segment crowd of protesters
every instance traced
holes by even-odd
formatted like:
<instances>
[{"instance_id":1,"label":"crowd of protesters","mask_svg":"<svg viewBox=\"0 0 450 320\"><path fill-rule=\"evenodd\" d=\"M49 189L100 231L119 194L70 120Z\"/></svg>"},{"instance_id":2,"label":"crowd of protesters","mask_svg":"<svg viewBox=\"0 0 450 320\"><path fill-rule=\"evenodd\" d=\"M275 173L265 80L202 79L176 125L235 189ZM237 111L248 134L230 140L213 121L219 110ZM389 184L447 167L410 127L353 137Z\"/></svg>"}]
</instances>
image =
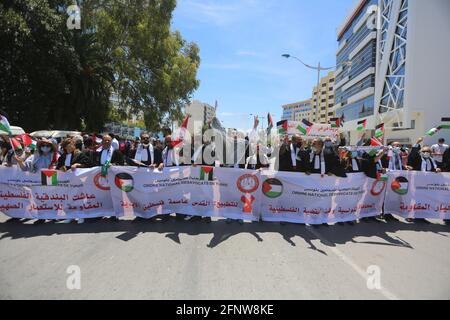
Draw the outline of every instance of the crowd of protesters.
<instances>
[{"instance_id":1,"label":"crowd of protesters","mask_svg":"<svg viewBox=\"0 0 450 320\"><path fill-rule=\"evenodd\" d=\"M377 179L388 171L399 170L430 172L450 172L450 149L443 139L439 139L437 144L430 146L423 145L423 138L419 139L410 149L394 141L372 153L363 148L350 148L345 146L345 138L335 141L330 137L307 140L298 135L283 136L272 146L253 141L247 135L244 140L244 151L240 157L236 146L238 138L236 133L230 139L235 142L233 150L227 150L220 156L214 138L201 137L202 145L195 147L192 143L190 149L192 156L183 157L183 148L177 146L171 135L166 136L163 141L144 133L134 140L122 139L111 133L100 136L93 134L68 136L60 141L53 139L39 138L34 148L25 146L21 140L17 139L23 145L13 148L7 136L0 137L0 165L20 167L23 171L36 172L42 169L52 169L67 171L83 168L114 166L132 166L152 168L161 170L166 167L189 165L206 165L258 170L268 168L282 171L345 177L350 173L363 172L369 177ZM225 162L222 155L234 150L231 162ZM358 145L362 147L371 147L370 139L362 139Z\"/></svg>"}]
</instances>

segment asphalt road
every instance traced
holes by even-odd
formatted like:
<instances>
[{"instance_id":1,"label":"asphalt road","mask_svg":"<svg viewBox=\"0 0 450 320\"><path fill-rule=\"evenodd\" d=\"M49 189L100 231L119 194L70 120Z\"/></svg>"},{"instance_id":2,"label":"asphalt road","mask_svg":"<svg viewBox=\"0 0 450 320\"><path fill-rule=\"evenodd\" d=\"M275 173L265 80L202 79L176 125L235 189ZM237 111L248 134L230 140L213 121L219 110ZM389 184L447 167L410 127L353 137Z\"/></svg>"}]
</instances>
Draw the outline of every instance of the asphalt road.
<instances>
[{"instance_id":1,"label":"asphalt road","mask_svg":"<svg viewBox=\"0 0 450 320\"><path fill-rule=\"evenodd\" d=\"M283 226L277 223L264 223L226 224L223 220L210 223L177 221L173 218L165 223L135 222L128 220L117 222L105 220L87 223L83 225L27 222L8 221L8 217L0 215L0 299L251 299L450 299L450 227L437 220L429 223L383 222L362 222L354 226L347 225L321 226L317 228L290 224ZM67 289L68 266L79 266L81 289ZM369 266L374 266L382 288L368 289L367 282Z\"/></svg>"}]
</instances>

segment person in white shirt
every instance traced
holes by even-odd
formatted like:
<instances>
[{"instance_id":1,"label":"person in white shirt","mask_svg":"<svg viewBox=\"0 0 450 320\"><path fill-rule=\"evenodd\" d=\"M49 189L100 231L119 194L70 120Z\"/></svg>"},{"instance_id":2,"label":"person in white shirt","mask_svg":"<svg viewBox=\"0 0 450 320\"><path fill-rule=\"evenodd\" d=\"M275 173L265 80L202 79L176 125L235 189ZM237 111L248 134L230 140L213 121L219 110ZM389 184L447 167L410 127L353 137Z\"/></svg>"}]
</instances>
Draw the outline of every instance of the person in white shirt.
<instances>
[{"instance_id":1,"label":"person in white shirt","mask_svg":"<svg viewBox=\"0 0 450 320\"><path fill-rule=\"evenodd\" d=\"M114 134L110 133L109 135L112 139L111 145L114 150L119 150L120 147L119 142L116 138Z\"/></svg>"},{"instance_id":2,"label":"person in white shirt","mask_svg":"<svg viewBox=\"0 0 450 320\"><path fill-rule=\"evenodd\" d=\"M445 144L445 139L442 138L438 140L438 144L435 144L431 147L432 155L438 167L438 168L443 169L443 156L446 150L449 149L449 145Z\"/></svg>"}]
</instances>

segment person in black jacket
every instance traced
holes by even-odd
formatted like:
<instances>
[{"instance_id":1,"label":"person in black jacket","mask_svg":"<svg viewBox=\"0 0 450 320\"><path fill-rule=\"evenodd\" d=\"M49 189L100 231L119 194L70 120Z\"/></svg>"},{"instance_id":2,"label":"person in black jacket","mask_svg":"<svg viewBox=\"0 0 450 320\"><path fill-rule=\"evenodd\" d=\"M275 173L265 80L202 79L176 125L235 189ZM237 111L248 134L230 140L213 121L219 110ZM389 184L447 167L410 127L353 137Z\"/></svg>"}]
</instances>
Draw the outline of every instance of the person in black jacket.
<instances>
[{"instance_id":1,"label":"person in black jacket","mask_svg":"<svg viewBox=\"0 0 450 320\"><path fill-rule=\"evenodd\" d=\"M416 171L429 172L435 172L440 173L441 169L437 165L435 161L432 156L432 152L431 147L425 146L419 152L415 152L409 157L407 169Z\"/></svg>"},{"instance_id":2,"label":"person in black jacket","mask_svg":"<svg viewBox=\"0 0 450 320\"><path fill-rule=\"evenodd\" d=\"M311 153L307 169L307 174L320 174L335 175L339 177L347 177L346 173L340 164L339 156L337 154L332 148L324 148L324 141L317 138L313 140L312 147L312 153Z\"/></svg>"},{"instance_id":3,"label":"person in black jacket","mask_svg":"<svg viewBox=\"0 0 450 320\"><path fill-rule=\"evenodd\" d=\"M74 170L78 168L85 168L89 166L89 160L86 155L79 150L76 146L74 140L70 138L66 138L61 144L61 149L63 150L63 154L59 157L56 168L58 170L66 171L70 170Z\"/></svg>"},{"instance_id":4,"label":"person in black jacket","mask_svg":"<svg viewBox=\"0 0 450 320\"><path fill-rule=\"evenodd\" d=\"M446 172L450 172L450 148L446 150L443 155L443 162L442 167L443 165L443 171Z\"/></svg>"},{"instance_id":5,"label":"person in black jacket","mask_svg":"<svg viewBox=\"0 0 450 320\"><path fill-rule=\"evenodd\" d=\"M309 153L305 150L303 141L301 136L296 134L292 138L291 144L286 138L280 148L279 153L279 171L298 172L306 172L309 166L308 162L309 160Z\"/></svg>"},{"instance_id":6,"label":"person in black jacket","mask_svg":"<svg viewBox=\"0 0 450 320\"><path fill-rule=\"evenodd\" d=\"M96 153L96 157L95 162L97 166L102 166L109 162L109 164L123 166L124 164L124 156L119 150L115 150L112 146L112 138L108 135L104 135L102 141L102 145L100 149Z\"/></svg>"}]
</instances>

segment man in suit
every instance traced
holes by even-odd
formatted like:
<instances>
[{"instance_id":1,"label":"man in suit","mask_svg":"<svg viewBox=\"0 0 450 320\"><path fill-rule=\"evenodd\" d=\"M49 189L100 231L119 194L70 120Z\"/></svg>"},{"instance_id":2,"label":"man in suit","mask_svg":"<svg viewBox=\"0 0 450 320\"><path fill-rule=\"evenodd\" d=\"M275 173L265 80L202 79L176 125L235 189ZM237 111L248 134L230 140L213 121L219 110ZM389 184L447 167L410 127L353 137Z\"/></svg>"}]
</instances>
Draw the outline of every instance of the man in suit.
<instances>
[{"instance_id":1,"label":"man in suit","mask_svg":"<svg viewBox=\"0 0 450 320\"><path fill-rule=\"evenodd\" d=\"M345 172L341 165L339 157L335 151L331 148L327 147L326 149L324 146L324 141L317 138L313 140L312 147L312 151L310 155L309 161L306 173L308 174L335 175L339 177L347 177Z\"/></svg>"},{"instance_id":2,"label":"man in suit","mask_svg":"<svg viewBox=\"0 0 450 320\"><path fill-rule=\"evenodd\" d=\"M306 172L308 167L309 156L307 151L304 149L302 137L297 134L292 137L292 141L290 144L286 136L285 142L281 146L279 152L279 171L298 172Z\"/></svg>"},{"instance_id":3,"label":"man in suit","mask_svg":"<svg viewBox=\"0 0 450 320\"><path fill-rule=\"evenodd\" d=\"M97 150L96 155L96 166L102 166L108 163L112 165L124 166L124 156L119 150L115 150L112 145L112 138L108 135L104 135L102 141L101 147Z\"/></svg>"}]
</instances>

